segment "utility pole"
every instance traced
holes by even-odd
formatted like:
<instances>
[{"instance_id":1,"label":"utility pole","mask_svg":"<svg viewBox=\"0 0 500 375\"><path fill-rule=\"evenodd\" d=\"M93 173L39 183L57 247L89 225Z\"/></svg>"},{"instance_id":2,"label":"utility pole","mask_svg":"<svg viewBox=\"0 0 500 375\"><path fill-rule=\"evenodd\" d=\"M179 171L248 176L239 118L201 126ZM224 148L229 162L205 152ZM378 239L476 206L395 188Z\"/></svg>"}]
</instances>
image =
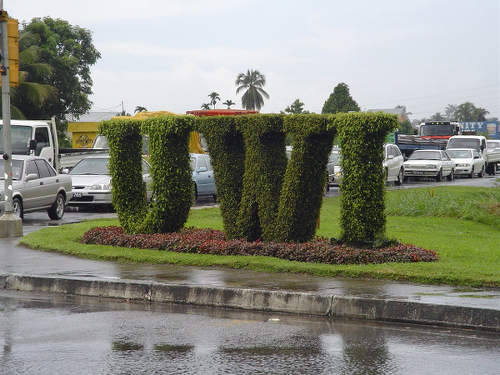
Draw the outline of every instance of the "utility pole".
<instances>
[{"instance_id":1,"label":"utility pole","mask_svg":"<svg viewBox=\"0 0 500 375\"><path fill-rule=\"evenodd\" d=\"M12 195L13 191L12 174L12 155L11 132L10 95L9 64L8 55L7 14L3 8L3 0L0 0L0 5L1 61L0 72L1 70L2 98L3 141L3 148L4 152L2 156L4 163L4 213L0 218L0 237L18 237L23 235L22 222L20 218L14 214Z\"/></svg>"}]
</instances>

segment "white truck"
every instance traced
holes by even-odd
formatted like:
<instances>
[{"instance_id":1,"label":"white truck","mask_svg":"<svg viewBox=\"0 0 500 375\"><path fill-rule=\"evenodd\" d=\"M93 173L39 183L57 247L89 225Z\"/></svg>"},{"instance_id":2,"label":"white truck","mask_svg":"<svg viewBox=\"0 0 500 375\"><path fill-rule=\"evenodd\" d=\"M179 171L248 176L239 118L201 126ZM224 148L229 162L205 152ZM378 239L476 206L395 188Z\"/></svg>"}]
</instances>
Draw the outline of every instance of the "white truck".
<instances>
[{"instance_id":1,"label":"white truck","mask_svg":"<svg viewBox=\"0 0 500 375\"><path fill-rule=\"evenodd\" d=\"M487 141L484 136L466 135L459 135L455 136L452 136L448 141L446 149L473 149L478 151L481 155L485 161L485 165L486 173L491 175L495 175L497 170L497 164L500 163L500 148L489 149Z\"/></svg>"},{"instance_id":2,"label":"white truck","mask_svg":"<svg viewBox=\"0 0 500 375\"><path fill-rule=\"evenodd\" d=\"M51 120L11 120L11 132L12 154L17 155L33 155L43 157L58 171L65 169L71 169L78 161L87 156L98 154L107 154L109 150L96 148L88 149L60 149L58 144L56 127L54 118ZM2 139L3 123L0 119L0 139ZM3 143L0 147L0 153L3 153Z\"/></svg>"}]
</instances>

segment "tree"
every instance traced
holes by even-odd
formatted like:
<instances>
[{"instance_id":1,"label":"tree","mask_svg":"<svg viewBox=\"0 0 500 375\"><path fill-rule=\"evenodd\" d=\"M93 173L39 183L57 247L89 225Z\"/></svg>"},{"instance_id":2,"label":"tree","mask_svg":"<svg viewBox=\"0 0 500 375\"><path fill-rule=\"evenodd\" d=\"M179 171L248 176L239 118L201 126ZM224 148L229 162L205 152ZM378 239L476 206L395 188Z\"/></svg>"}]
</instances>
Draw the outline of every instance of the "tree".
<instances>
[{"instance_id":1,"label":"tree","mask_svg":"<svg viewBox=\"0 0 500 375\"><path fill-rule=\"evenodd\" d=\"M231 106L235 104L237 104L231 100L227 99L229 100L226 100L223 104L227 106L227 109L230 109Z\"/></svg>"},{"instance_id":2,"label":"tree","mask_svg":"<svg viewBox=\"0 0 500 375\"><path fill-rule=\"evenodd\" d=\"M353 111L357 112L360 111L360 108L356 102L351 96L349 92L349 88L347 84L343 83L339 83L334 89L332 93L329 97L325 102L322 110L322 114L329 113L349 112Z\"/></svg>"},{"instance_id":3,"label":"tree","mask_svg":"<svg viewBox=\"0 0 500 375\"><path fill-rule=\"evenodd\" d=\"M212 104L214 109L215 109L217 101L220 101L220 97L218 93L217 92L213 92L211 93L207 96L211 99L210 104Z\"/></svg>"},{"instance_id":4,"label":"tree","mask_svg":"<svg viewBox=\"0 0 500 375\"><path fill-rule=\"evenodd\" d=\"M410 121L408 119L399 123L399 125L398 130L399 128L399 133L403 134L407 134L410 135L414 134L414 130Z\"/></svg>"},{"instance_id":5,"label":"tree","mask_svg":"<svg viewBox=\"0 0 500 375\"><path fill-rule=\"evenodd\" d=\"M36 64L45 64L32 67L38 70L37 82L50 85L56 88L57 94L53 100L49 100L40 110L32 109L21 100L17 103L22 105L21 111L31 118L46 118L54 115L60 120L64 119L66 115L70 114L76 117L89 111L92 104L88 97L92 92L92 80L90 76L90 67L95 64L101 55L93 46L91 32L78 26L72 26L66 20L47 18L35 18L20 31L20 60L22 53L24 58L23 67L27 66L26 55L37 55ZM32 53L23 54L25 49Z\"/></svg>"},{"instance_id":6,"label":"tree","mask_svg":"<svg viewBox=\"0 0 500 375\"><path fill-rule=\"evenodd\" d=\"M445 116L446 120L450 121L454 121L455 119L455 114L457 110L457 106L456 105L448 104L445 108L444 113L445 111Z\"/></svg>"},{"instance_id":7,"label":"tree","mask_svg":"<svg viewBox=\"0 0 500 375\"><path fill-rule=\"evenodd\" d=\"M286 107L284 111L287 113L294 114L302 114L309 113L309 111L304 111L303 106L304 108L304 103L302 102L298 99L296 99L290 106Z\"/></svg>"},{"instance_id":8,"label":"tree","mask_svg":"<svg viewBox=\"0 0 500 375\"><path fill-rule=\"evenodd\" d=\"M443 115L442 116L440 112L437 112L430 117L430 121L445 121L445 117Z\"/></svg>"},{"instance_id":9,"label":"tree","mask_svg":"<svg viewBox=\"0 0 500 375\"><path fill-rule=\"evenodd\" d=\"M465 122L486 121L486 115L490 112L485 109L479 107L475 107L473 103L469 102L465 102L457 106L455 114L455 120L458 121Z\"/></svg>"},{"instance_id":10,"label":"tree","mask_svg":"<svg viewBox=\"0 0 500 375\"><path fill-rule=\"evenodd\" d=\"M134 113L146 112L147 111L146 107L140 106L136 106L134 110Z\"/></svg>"},{"instance_id":11,"label":"tree","mask_svg":"<svg viewBox=\"0 0 500 375\"><path fill-rule=\"evenodd\" d=\"M242 107L248 110L260 110L264 104L264 97L269 100L269 95L263 88L266 82L265 76L256 70L247 70L247 73L239 73L235 81L235 85L237 86L236 93L237 94L244 89L245 91L242 97Z\"/></svg>"},{"instance_id":12,"label":"tree","mask_svg":"<svg viewBox=\"0 0 500 375\"><path fill-rule=\"evenodd\" d=\"M210 105L207 103L205 103L201 105L201 109L204 110L210 110Z\"/></svg>"}]
</instances>

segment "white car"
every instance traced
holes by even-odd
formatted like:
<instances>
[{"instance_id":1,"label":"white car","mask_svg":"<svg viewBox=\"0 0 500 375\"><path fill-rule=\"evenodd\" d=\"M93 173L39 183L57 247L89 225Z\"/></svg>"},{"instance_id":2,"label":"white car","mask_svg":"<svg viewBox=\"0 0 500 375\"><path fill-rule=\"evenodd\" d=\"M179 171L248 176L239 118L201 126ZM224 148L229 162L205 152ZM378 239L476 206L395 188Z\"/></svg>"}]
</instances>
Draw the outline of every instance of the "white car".
<instances>
[{"instance_id":1,"label":"white car","mask_svg":"<svg viewBox=\"0 0 500 375\"><path fill-rule=\"evenodd\" d=\"M111 176L108 168L109 160L109 155L104 156L100 155L85 158L79 161L69 173L72 178L73 186L73 196L69 203L72 206L90 206L94 205L107 206L112 205L112 195ZM142 169L143 179L146 184L147 196L148 202L151 198L152 194L152 180L149 173L149 164L144 160L142 160Z\"/></svg>"},{"instance_id":2,"label":"white car","mask_svg":"<svg viewBox=\"0 0 500 375\"><path fill-rule=\"evenodd\" d=\"M388 182L394 181L397 185L401 185L404 180L404 158L398 146L391 144L386 144L384 147L384 157L383 166L386 174L386 178Z\"/></svg>"},{"instance_id":3,"label":"white car","mask_svg":"<svg viewBox=\"0 0 500 375\"><path fill-rule=\"evenodd\" d=\"M415 150L404 164L404 177L434 178L437 181L443 181L446 176L450 181L454 179L455 169L455 163L451 160L446 151L438 150Z\"/></svg>"},{"instance_id":4,"label":"white car","mask_svg":"<svg viewBox=\"0 0 500 375\"><path fill-rule=\"evenodd\" d=\"M447 153L451 159L455 162L455 175L466 175L471 178L476 174L480 177L483 177L485 174L485 161L477 150L473 149L448 149Z\"/></svg>"},{"instance_id":5,"label":"white car","mask_svg":"<svg viewBox=\"0 0 500 375\"><path fill-rule=\"evenodd\" d=\"M50 219L58 220L63 217L66 203L72 198L72 184L70 176L58 174L45 158L23 155L12 155L13 204L13 211L18 217L23 218L25 213L46 210ZM3 191L0 194L0 212L4 212L5 199ZM2 160L0 164L0 179L3 186L4 170L4 164Z\"/></svg>"}]
</instances>

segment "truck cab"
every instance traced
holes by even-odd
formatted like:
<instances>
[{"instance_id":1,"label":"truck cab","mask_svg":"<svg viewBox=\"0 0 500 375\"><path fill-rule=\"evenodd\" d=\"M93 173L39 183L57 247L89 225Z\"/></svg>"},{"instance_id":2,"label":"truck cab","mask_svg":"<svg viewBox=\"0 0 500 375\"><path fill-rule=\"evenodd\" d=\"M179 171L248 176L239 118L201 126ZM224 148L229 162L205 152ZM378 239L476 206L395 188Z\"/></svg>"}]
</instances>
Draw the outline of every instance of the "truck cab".
<instances>
[{"instance_id":1,"label":"truck cab","mask_svg":"<svg viewBox=\"0 0 500 375\"><path fill-rule=\"evenodd\" d=\"M460 126L457 122L443 121L431 121L431 122L420 123L419 131L418 135L423 139L448 139L453 136L461 134Z\"/></svg>"}]
</instances>

